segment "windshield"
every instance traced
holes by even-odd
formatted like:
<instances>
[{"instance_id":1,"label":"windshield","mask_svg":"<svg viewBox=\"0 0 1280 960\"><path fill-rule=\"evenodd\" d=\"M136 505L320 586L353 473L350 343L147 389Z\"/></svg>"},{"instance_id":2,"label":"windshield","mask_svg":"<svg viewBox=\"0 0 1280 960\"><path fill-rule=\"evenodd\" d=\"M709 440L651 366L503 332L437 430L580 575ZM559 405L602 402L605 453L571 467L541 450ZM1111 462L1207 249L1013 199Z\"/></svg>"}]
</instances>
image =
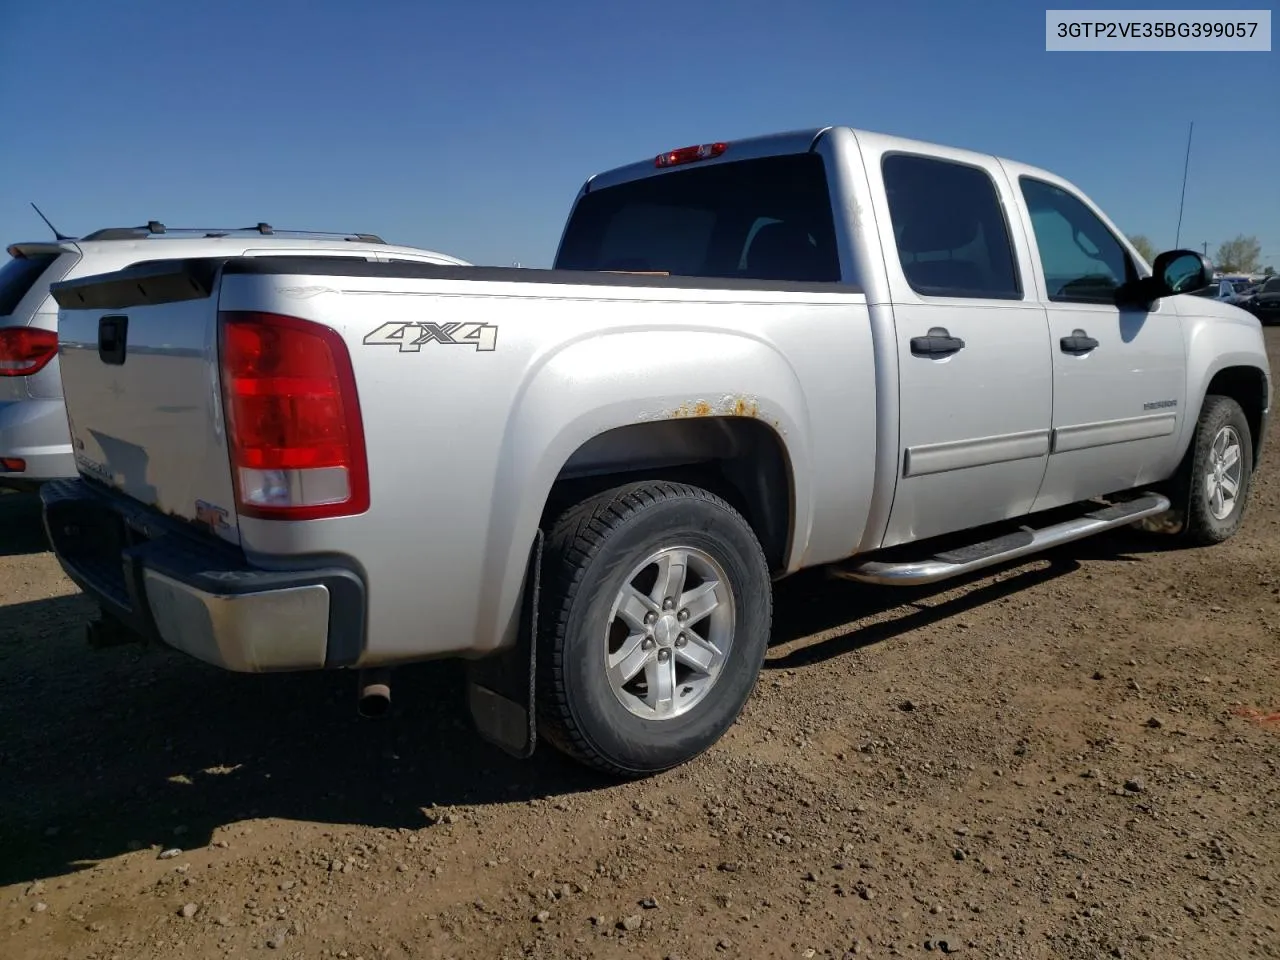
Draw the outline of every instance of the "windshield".
<instances>
[{"instance_id":1,"label":"windshield","mask_svg":"<svg viewBox=\"0 0 1280 960\"><path fill-rule=\"evenodd\" d=\"M45 271L58 257L57 253L13 257L0 268L0 316L12 315L24 297Z\"/></svg>"}]
</instances>

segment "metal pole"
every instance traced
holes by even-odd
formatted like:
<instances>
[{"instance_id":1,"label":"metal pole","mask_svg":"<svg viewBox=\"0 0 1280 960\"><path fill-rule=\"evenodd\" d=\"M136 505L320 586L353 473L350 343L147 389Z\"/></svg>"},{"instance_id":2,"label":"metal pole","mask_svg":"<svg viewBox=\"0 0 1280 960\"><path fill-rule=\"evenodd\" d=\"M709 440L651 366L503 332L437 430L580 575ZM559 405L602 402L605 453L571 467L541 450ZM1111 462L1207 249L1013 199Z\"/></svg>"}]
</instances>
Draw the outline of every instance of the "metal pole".
<instances>
[{"instance_id":1,"label":"metal pole","mask_svg":"<svg viewBox=\"0 0 1280 960\"><path fill-rule=\"evenodd\" d=\"M1192 133L1194 126L1194 121L1192 121L1189 128L1188 138L1185 158L1184 163L1184 175L1182 185L1182 190L1178 218L1178 223L1175 238L1175 248L1179 246L1181 225L1183 217L1183 210L1185 203L1185 195L1191 145Z\"/></svg>"}]
</instances>

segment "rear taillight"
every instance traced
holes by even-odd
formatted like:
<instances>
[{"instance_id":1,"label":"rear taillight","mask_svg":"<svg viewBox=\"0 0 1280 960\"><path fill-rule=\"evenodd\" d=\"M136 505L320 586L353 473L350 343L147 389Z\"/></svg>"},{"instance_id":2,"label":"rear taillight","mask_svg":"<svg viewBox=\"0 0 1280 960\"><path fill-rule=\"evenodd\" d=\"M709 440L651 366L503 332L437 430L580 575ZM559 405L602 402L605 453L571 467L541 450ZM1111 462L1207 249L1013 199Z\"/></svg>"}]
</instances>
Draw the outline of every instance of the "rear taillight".
<instances>
[{"instance_id":1,"label":"rear taillight","mask_svg":"<svg viewBox=\"0 0 1280 960\"><path fill-rule=\"evenodd\" d=\"M368 473L362 424L349 352L340 336L331 328L296 318L258 312L221 312L220 317L220 363L225 412L239 513L252 517L297 520L353 515L367 510L369 503Z\"/></svg>"},{"instance_id":2,"label":"rear taillight","mask_svg":"<svg viewBox=\"0 0 1280 960\"><path fill-rule=\"evenodd\" d=\"M27 376L39 372L56 355L58 347L57 332L29 327L9 327L0 330L0 376Z\"/></svg>"},{"instance_id":3,"label":"rear taillight","mask_svg":"<svg viewBox=\"0 0 1280 960\"><path fill-rule=\"evenodd\" d=\"M0 458L0 472L22 473L26 471L26 461L21 458Z\"/></svg>"}]
</instances>

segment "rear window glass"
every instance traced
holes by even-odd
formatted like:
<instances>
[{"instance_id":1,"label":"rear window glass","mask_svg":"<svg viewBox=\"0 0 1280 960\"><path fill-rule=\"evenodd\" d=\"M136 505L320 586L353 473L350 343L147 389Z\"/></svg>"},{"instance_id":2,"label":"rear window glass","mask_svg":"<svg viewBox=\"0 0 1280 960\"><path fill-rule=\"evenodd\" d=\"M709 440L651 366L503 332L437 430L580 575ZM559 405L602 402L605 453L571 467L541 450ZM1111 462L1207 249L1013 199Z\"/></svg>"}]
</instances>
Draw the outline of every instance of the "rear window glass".
<instances>
[{"instance_id":1,"label":"rear window glass","mask_svg":"<svg viewBox=\"0 0 1280 960\"><path fill-rule=\"evenodd\" d=\"M830 199L822 158L815 154L800 154L689 167L590 192L582 197L572 213L555 266L562 270L660 272L672 275L777 281L838 282L841 278Z\"/></svg>"},{"instance_id":2,"label":"rear window glass","mask_svg":"<svg viewBox=\"0 0 1280 960\"><path fill-rule=\"evenodd\" d=\"M7 316L13 313L23 298L44 272L59 256L55 253L51 253L12 258L0 268L0 316Z\"/></svg>"}]
</instances>

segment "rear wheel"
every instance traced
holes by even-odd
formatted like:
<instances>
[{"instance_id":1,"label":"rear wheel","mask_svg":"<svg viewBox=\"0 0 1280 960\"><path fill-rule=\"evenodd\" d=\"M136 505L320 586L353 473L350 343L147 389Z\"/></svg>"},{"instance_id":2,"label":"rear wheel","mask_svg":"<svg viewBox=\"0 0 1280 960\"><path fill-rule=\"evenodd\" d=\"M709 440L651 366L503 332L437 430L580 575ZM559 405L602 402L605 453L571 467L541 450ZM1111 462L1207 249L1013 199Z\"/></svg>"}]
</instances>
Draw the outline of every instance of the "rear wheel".
<instances>
[{"instance_id":1,"label":"rear wheel","mask_svg":"<svg viewBox=\"0 0 1280 960\"><path fill-rule=\"evenodd\" d=\"M1240 405L1233 398L1210 394L1206 399L1198 421L1193 443L1178 483L1178 495L1185 509L1185 536L1194 545L1208 545L1222 542L1234 535L1242 525L1252 478L1252 438L1248 421Z\"/></svg>"},{"instance_id":2,"label":"rear wheel","mask_svg":"<svg viewBox=\"0 0 1280 960\"><path fill-rule=\"evenodd\" d=\"M551 527L544 556L543 616L539 632L538 673L539 726L555 746L581 762L614 775L643 776L685 763L715 743L738 717L759 675L771 627L771 582L765 556L750 526L726 501L701 488L669 482L634 483L601 493L565 511Z\"/></svg>"}]
</instances>

